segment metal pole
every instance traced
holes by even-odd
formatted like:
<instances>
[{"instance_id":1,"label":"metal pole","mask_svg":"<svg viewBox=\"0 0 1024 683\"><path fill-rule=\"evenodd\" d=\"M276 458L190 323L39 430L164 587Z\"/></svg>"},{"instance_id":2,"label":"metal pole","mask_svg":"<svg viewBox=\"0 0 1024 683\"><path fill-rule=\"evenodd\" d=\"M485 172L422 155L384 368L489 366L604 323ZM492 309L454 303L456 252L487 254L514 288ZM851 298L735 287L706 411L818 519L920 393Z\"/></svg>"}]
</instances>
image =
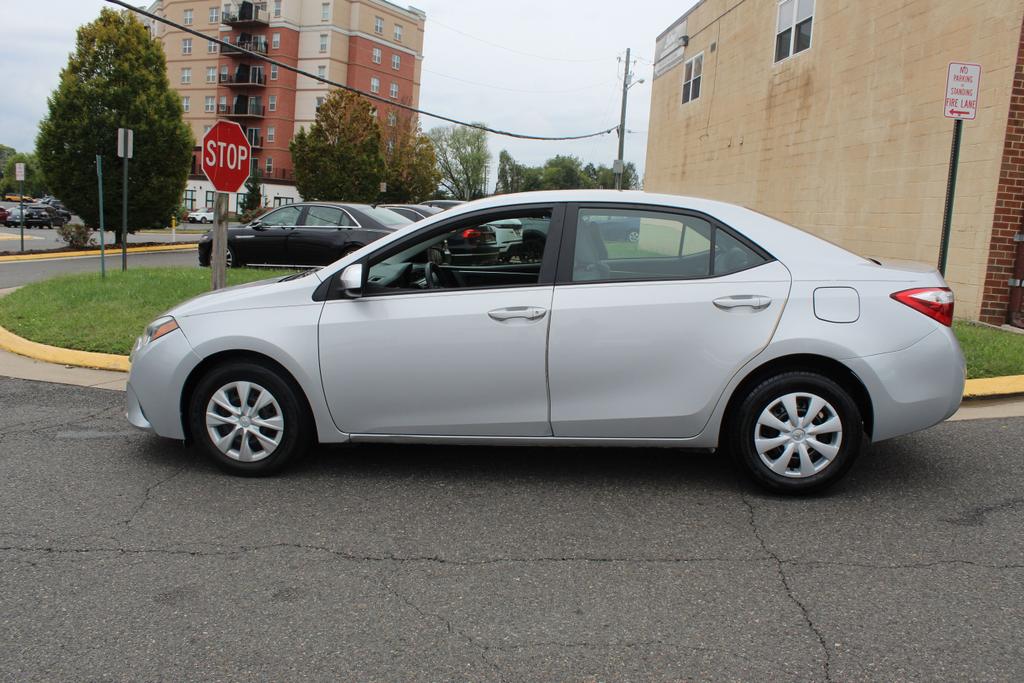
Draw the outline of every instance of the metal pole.
<instances>
[{"instance_id":1,"label":"metal pole","mask_svg":"<svg viewBox=\"0 0 1024 683\"><path fill-rule=\"evenodd\" d=\"M127 236L128 232L127 228L128 222L128 173L129 159L128 150L129 146L128 139L128 129L125 127L123 135L123 143L125 155L123 162L123 190L122 213L121 246L121 267L122 271L127 271Z\"/></svg>"},{"instance_id":2,"label":"metal pole","mask_svg":"<svg viewBox=\"0 0 1024 683\"><path fill-rule=\"evenodd\" d=\"M105 278L105 227L104 204L102 165L102 155L96 155L96 163L98 179L99 201L99 219L101 267L101 278Z\"/></svg>"},{"instance_id":3,"label":"metal pole","mask_svg":"<svg viewBox=\"0 0 1024 683\"><path fill-rule=\"evenodd\" d=\"M620 168L622 167L624 151L625 121L626 119L627 95L631 76L630 65L631 49L627 48L626 52L621 104L620 123L618 129L618 159ZM615 176L616 190L621 190L622 185L623 171L619 171Z\"/></svg>"},{"instance_id":4,"label":"metal pole","mask_svg":"<svg viewBox=\"0 0 1024 683\"><path fill-rule=\"evenodd\" d=\"M210 263L211 271L211 290L217 290L226 286L226 267L227 233L228 193L217 192L214 208L214 224Z\"/></svg>"},{"instance_id":5,"label":"metal pole","mask_svg":"<svg viewBox=\"0 0 1024 683\"><path fill-rule=\"evenodd\" d=\"M25 248L24 243L24 180L20 181L19 202L20 226L20 249L23 253Z\"/></svg>"},{"instance_id":6,"label":"metal pole","mask_svg":"<svg viewBox=\"0 0 1024 683\"><path fill-rule=\"evenodd\" d=\"M953 135L943 221L938 268L941 274L945 276L948 254L953 206L954 200L963 123L963 119L955 119Z\"/></svg>"}]
</instances>

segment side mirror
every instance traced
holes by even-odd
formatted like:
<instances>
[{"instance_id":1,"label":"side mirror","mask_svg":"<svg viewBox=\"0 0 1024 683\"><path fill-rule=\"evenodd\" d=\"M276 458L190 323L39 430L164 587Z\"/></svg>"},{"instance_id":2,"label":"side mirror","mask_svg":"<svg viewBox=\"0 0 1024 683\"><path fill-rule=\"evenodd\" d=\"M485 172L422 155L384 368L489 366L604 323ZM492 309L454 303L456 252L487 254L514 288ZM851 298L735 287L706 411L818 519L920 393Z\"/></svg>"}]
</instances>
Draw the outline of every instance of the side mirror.
<instances>
[{"instance_id":1,"label":"side mirror","mask_svg":"<svg viewBox=\"0 0 1024 683\"><path fill-rule=\"evenodd\" d=\"M259 230L265 229L264 228L260 220L255 220L249 224L250 229Z\"/></svg>"},{"instance_id":2,"label":"side mirror","mask_svg":"<svg viewBox=\"0 0 1024 683\"><path fill-rule=\"evenodd\" d=\"M340 276L340 288L343 294L348 298L358 298L362 295L364 266L361 262L347 266L342 272Z\"/></svg>"}]
</instances>

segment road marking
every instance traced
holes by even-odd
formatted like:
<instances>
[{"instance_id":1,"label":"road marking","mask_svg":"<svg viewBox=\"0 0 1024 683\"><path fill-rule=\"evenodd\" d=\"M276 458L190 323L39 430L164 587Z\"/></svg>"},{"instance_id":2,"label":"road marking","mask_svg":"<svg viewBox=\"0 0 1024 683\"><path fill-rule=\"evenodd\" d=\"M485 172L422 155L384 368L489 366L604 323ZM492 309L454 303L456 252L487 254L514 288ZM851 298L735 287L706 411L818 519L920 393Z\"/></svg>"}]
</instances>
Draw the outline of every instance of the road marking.
<instances>
[{"instance_id":1,"label":"road marking","mask_svg":"<svg viewBox=\"0 0 1024 683\"><path fill-rule=\"evenodd\" d=\"M0 232L0 240L10 240L15 241L20 240L20 235L3 232ZM36 236L26 235L25 238L27 240L42 240L45 238Z\"/></svg>"}]
</instances>

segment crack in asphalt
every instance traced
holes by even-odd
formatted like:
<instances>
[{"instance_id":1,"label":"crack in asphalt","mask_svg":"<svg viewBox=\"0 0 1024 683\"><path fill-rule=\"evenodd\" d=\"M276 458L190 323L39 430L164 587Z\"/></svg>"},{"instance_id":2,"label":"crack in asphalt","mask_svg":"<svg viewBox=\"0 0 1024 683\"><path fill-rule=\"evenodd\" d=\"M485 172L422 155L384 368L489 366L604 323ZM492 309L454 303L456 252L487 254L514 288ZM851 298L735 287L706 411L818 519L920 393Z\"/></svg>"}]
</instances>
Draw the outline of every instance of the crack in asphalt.
<instances>
[{"instance_id":1,"label":"crack in asphalt","mask_svg":"<svg viewBox=\"0 0 1024 683\"><path fill-rule=\"evenodd\" d=\"M777 573L786 595L799 609L807 626L817 640L824 655L823 669L824 669L824 681L831 683L831 653L826 643L823 633L815 624L811 617L808 609L794 593L784 570L784 562L777 553L770 549L757 524L755 509L745 494L741 493L739 498L747 508L749 515L749 523L755 537L763 550L775 563Z\"/></svg>"},{"instance_id":2,"label":"crack in asphalt","mask_svg":"<svg viewBox=\"0 0 1024 683\"><path fill-rule=\"evenodd\" d=\"M150 485L145 489L142 500L127 518L119 523L124 526L126 530L131 529L132 524L136 516L141 513L149 502L153 491L185 472L188 466L184 465L174 471L169 475Z\"/></svg>"},{"instance_id":3,"label":"crack in asphalt","mask_svg":"<svg viewBox=\"0 0 1024 683\"><path fill-rule=\"evenodd\" d=\"M109 407L94 413L63 420L59 417L30 420L0 427L0 441L9 436L45 430L50 430L62 427L73 426L98 418L109 412L114 412L120 409ZM59 420L54 423L54 419Z\"/></svg>"}]
</instances>

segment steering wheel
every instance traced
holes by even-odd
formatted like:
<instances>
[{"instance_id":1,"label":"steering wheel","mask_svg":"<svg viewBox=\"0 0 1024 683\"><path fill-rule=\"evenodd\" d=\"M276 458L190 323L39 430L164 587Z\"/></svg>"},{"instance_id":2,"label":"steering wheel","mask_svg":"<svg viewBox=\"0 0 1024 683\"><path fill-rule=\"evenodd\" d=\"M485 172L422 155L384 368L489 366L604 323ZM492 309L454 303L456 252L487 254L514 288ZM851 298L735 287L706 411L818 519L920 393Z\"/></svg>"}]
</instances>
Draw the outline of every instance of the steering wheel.
<instances>
[{"instance_id":1,"label":"steering wheel","mask_svg":"<svg viewBox=\"0 0 1024 683\"><path fill-rule=\"evenodd\" d=\"M437 289L444 288L444 284L436 264L428 260L424 267L424 276L426 287L429 289Z\"/></svg>"}]
</instances>

